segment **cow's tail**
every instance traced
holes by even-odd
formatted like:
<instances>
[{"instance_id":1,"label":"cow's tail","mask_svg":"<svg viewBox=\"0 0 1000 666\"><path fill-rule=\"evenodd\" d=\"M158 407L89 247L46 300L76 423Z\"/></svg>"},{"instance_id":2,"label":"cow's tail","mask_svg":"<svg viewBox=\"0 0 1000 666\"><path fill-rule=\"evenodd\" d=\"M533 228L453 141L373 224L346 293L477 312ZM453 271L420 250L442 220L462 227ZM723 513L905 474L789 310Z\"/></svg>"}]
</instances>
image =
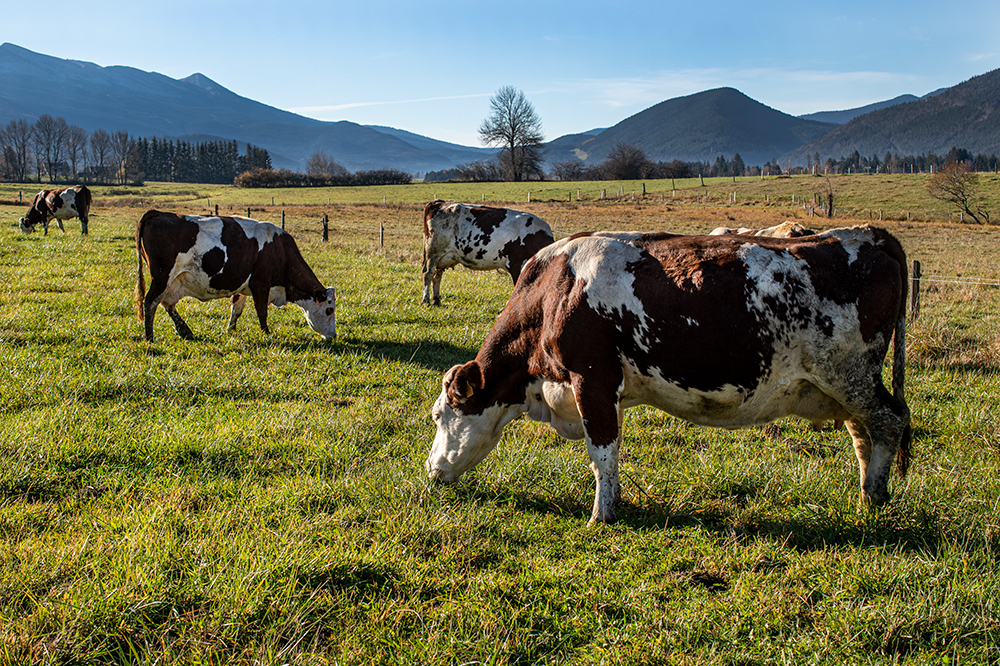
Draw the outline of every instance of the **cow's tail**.
<instances>
[{"instance_id":1,"label":"cow's tail","mask_svg":"<svg viewBox=\"0 0 1000 666\"><path fill-rule=\"evenodd\" d=\"M904 390L906 366L906 321L909 296L909 278L907 260L902 246L896 238L884 230L880 230L882 234L882 246L899 265L902 287L894 334L892 380L892 393L904 416L904 427L900 444L896 456L896 469L900 476L906 476L912 457L912 429L910 419L910 411L905 402Z\"/></svg>"},{"instance_id":2,"label":"cow's tail","mask_svg":"<svg viewBox=\"0 0 1000 666\"><path fill-rule=\"evenodd\" d=\"M431 236L430 220L440 209L442 205L447 202L442 200L436 199L425 205L423 219L423 249L422 272L426 273L428 269L428 252Z\"/></svg>"},{"instance_id":3,"label":"cow's tail","mask_svg":"<svg viewBox=\"0 0 1000 666\"><path fill-rule=\"evenodd\" d=\"M161 214L157 211L153 210L149 210L138 220L135 230L135 241L137 261L137 279L134 294L134 304L136 317L138 321L143 321L145 317L144 309L145 287L144 271L143 248L142 239L146 221L150 218Z\"/></svg>"}]
</instances>

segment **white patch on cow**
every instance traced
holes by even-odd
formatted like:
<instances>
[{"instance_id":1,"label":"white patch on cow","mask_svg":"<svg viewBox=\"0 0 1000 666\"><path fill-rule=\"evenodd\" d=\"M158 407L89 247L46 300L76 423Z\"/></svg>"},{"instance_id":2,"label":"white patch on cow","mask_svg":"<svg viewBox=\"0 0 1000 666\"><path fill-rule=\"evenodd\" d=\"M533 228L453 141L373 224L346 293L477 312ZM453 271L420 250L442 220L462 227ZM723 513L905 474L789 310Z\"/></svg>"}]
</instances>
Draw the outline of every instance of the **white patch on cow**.
<instances>
[{"instance_id":1,"label":"white patch on cow","mask_svg":"<svg viewBox=\"0 0 1000 666\"><path fill-rule=\"evenodd\" d=\"M631 315L637 318L639 323L632 332L633 338L640 349L647 352L660 341L651 336L644 307L635 294L633 274L625 269L628 264L640 261L643 255L641 250L631 243L643 235L638 232L601 232L582 238L585 242L578 243L573 239L566 239L546 248L536 256L540 262L545 257L557 254L566 254L575 276L586 283L585 289L588 305L599 313L620 318Z\"/></svg>"},{"instance_id":2,"label":"white patch on cow","mask_svg":"<svg viewBox=\"0 0 1000 666\"><path fill-rule=\"evenodd\" d=\"M66 220L78 217L78 213L75 199L76 195L76 191L71 188L59 194L63 204L50 215L60 220Z\"/></svg>"},{"instance_id":3,"label":"white patch on cow","mask_svg":"<svg viewBox=\"0 0 1000 666\"><path fill-rule=\"evenodd\" d=\"M245 234L248 238L257 240L259 250L272 241L278 235L284 232L278 227L271 223L258 221L242 217L234 217L235 221L239 223Z\"/></svg>"},{"instance_id":4,"label":"white patch on cow","mask_svg":"<svg viewBox=\"0 0 1000 666\"><path fill-rule=\"evenodd\" d=\"M837 238L843 248L848 254L848 265L857 260L861 247L865 245L873 245L875 241L873 232L870 228L864 227L853 227L851 228L841 228L829 230L819 235L825 237L827 236Z\"/></svg>"}]
</instances>

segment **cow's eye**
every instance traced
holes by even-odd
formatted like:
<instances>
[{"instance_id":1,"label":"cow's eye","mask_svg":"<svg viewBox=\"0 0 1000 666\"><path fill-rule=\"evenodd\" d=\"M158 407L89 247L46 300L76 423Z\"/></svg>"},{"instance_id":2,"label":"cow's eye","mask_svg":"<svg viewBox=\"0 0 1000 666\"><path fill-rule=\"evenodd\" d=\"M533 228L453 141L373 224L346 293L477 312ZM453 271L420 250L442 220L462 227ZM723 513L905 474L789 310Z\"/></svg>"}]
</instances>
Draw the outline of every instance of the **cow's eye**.
<instances>
[{"instance_id":1,"label":"cow's eye","mask_svg":"<svg viewBox=\"0 0 1000 666\"><path fill-rule=\"evenodd\" d=\"M326 315L329 316L333 314L334 312L334 308L327 308L326 311Z\"/></svg>"}]
</instances>

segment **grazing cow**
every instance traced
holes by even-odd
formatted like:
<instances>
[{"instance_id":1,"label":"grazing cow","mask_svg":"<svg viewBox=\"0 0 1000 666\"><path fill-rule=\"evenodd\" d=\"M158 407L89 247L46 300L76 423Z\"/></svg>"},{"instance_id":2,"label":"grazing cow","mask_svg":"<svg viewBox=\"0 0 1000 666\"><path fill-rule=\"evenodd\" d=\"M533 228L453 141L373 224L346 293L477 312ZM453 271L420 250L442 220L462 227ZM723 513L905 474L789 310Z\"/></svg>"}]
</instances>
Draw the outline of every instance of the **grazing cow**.
<instances>
[{"instance_id":1,"label":"grazing cow","mask_svg":"<svg viewBox=\"0 0 1000 666\"><path fill-rule=\"evenodd\" d=\"M424 283L422 303L430 304L431 287L433 283L433 305L440 305L440 283L444 270L460 264L474 270L505 269L515 284L523 266L537 251L553 242L553 234L548 224L536 215L510 209L467 205L451 201L434 200L425 206L423 227L424 245L422 274Z\"/></svg>"},{"instance_id":2,"label":"grazing cow","mask_svg":"<svg viewBox=\"0 0 1000 666\"><path fill-rule=\"evenodd\" d=\"M645 403L699 425L733 428L765 423L792 414L817 423L832 419L846 419L859 463L862 502L877 505L889 501L888 478L893 457L904 475L910 454L910 415L903 395L905 352L906 259L900 243L882 228L856 227L795 239L602 232L578 234L542 249L529 264L474 360L448 370L431 413L438 429L425 466L431 479L451 484L494 449L506 424L521 414L549 424L564 438L585 439L597 485L591 521L613 521L619 494L619 448L623 409ZM882 364L894 336L892 394L881 383Z\"/></svg>"},{"instance_id":3,"label":"grazing cow","mask_svg":"<svg viewBox=\"0 0 1000 666\"><path fill-rule=\"evenodd\" d=\"M725 227L718 227L711 231L709 235L734 234L761 237L786 238L795 238L812 235L816 232L807 228L796 222L787 221L780 224L764 229L752 229L743 227L736 229Z\"/></svg>"},{"instance_id":4,"label":"grazing cow","mask_svg":"<svg viewBox=\"0 0 1000 666\"><path fill-rule=\"evenodd\" d=\"M81 235L88 235L89 211L92 201L92 196L90 191L86 186L78 185L70 188L47 190L40 191L35 197L32 204L26 215L19 220L21 232L25 234L32 233L39 222L43 225L44 232L47 236L49 220L53 218L57 221L59 228L64 232L63 220L79 217L81 224Z\"/></svg>"},{"instance_id":5,"label":"grazing cow","mask_svg":"<svg viewBox=\"0 0 1000 666\"><path fill-rule=\"evenodd\" d=\"M157 306L162 304L171 318L179 337L193 339L193 334L176 310L176 303L187 295L203 301L231 296L232 302L228 331L234 330L248 295L252 296L261 329L268 334L267 317L268 304L280 306L293 302L302 309L310 327L325 338L335 338L335 290L322 285L302 256L293 238L275 225L246 218L185 216L151 210L143 215L136 225L135 235L138 269L135 299L137 320L144 321L146 340L153 341L153 320ZM148 263L151 279L149 290L145 292L143 260Z\"/></svg>"}]
</instances>

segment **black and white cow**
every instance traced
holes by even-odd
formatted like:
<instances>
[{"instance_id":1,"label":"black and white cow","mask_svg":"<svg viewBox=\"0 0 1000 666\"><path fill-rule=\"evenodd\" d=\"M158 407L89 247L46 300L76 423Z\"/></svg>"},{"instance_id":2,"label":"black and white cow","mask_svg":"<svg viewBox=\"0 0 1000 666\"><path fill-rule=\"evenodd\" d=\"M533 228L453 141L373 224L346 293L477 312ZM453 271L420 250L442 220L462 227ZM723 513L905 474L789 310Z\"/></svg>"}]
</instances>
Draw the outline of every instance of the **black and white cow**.
<instances>
[{"instance_id":1,"label":"black and white cow","mask_svg":"<svg viewBox=\"0 0 1000 666\"><path fill-rule=\"evenodd\" d=\"M904 250L895 238L880 228L858 227L793 239L601 232L578 234L541 250L525 267L517 286L473 361L449 369L431 413L438 429L425 466L431 478L449 484L483 460L497 443L505 425L521 414L549 424L564 438L585 439L597 485L591 521L613 521L619 494L619 447L623 409L640 404L651 405L699 425L732 428L761 424L793 414L817 423L835 419L846 420L859 464L862 502L879 505L889 501L888 481L892 460L904 475L910 456L910 415L904 396L907 271ZM881 383L882 363L891 345L894 353L892 394Z\"/></svg>"},{"instance_id":2,"label":"black and white cow","mask_svg":"<svg viewBox=\"0 0 1000 666\"><path fill-rule=\"evenodd\" d=\"M65 232L63 221L77 217L81 220L81 234L88 235L89 211L92 201L91 191L86 186L78 185L71 188L47 190L40 191L35 197L31 207L24 217L20 218L19 223L21 232L27 234L33 232L37 224L42 223L45 236L48 231L49 220L54 218L57 222L60 229Z\"/></svg>"},{"instance_id":3,"label":"black and white cow","mask_svg":"<svg viewBox=\"0 0 1000 666\"><path fill-rule=\"evenodd\" d=\"M177 302L187 295L203 301L232 297L229 331L234 330L248 295L252 296L261 329L268 334L267 317L268 305L282 306L291 302L302 309L310 327L325 338L335 338L335 290L322 285L302 256L293 238L275 225L246 218L185 216L149 210L137 222L135 233L138 270L135 300L137 318L145 323L145 339L153 341L153 320L157 306L162 304L172 319L178 335L186 339L193 339L192 333L176 309ZM143 267L144 259L149 266L151 285L146 293Z\"/></svg>"},{"instance_id":4,"label":"black and white cow","mask_svg":"<svg viewBox=\"0 0 1000 666\"><path fill-rule=\"evenodd\" d=\"M516 283L524 263L540 249L553 242L553 234L548 224L536 215L511 209L468 205L451 201L434 200L425 206L423 225L424 247L422 273L424 285L422 303L431 304L431 288L433 284L433 305L440 305L440 283L444 270L460 264L474 270L505 269Z\"/></svg>"}]
</instances>

